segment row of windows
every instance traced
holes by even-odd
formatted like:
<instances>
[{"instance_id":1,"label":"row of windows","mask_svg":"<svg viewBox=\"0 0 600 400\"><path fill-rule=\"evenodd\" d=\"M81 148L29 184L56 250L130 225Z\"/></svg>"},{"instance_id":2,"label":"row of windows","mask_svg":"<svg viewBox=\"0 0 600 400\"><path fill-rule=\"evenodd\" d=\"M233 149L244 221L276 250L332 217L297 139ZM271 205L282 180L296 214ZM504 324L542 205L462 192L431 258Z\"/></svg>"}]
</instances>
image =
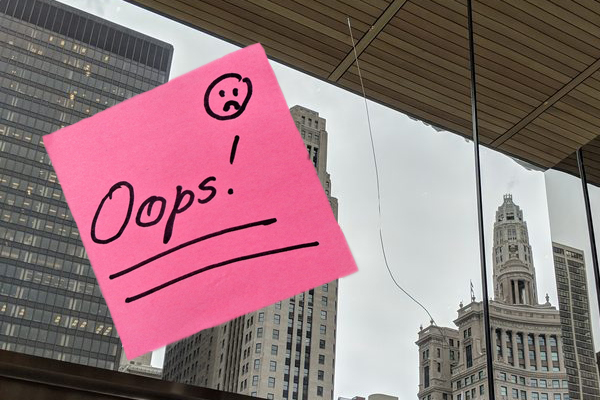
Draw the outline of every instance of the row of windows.
<instances>
[{"instance_id":1,"label":"row of windows","mask_svg":"<svg viewBox=\"0 0 600 400\"><path fill-rule=\"evenodd\" d=\"M303 125L307 125L309 127L313 127L313 122L312 118L308 118L308 124L305 116L301 116L301 120ZM314 121L314 127L315 129L319 129L319 122L316 118Z\"/></svg>"},{"instance_id":2,"label":"row of windows","mask_svg":"<svg viewBox=\"0 0 600 400\"><path fill-rule=\"evenodd\" d=\"M120 71L110 71L96 66L71 55L50 50L36 50L32 43L18 38L7 39L8 44L13 45L2 52L2 62L8 62L4 69L5 73L21 77L29 81L31 76L34 82L43 84L51 80L58 79L66 82L66 79L72 79L91 88L102 89L106 92L110 92L113 96L131 97L132 93L144 92L155 87L158 82L146 82L138 76L130 76ZM42 53L46 57L41 57Z\"/></svg>"},{"instance_id":3,"label":"row of windows","mask_svg":"<svg viewBox=\"0 0 600 400\"><path fill-rule=\"evenodd\" d=\"M41 240L41 236L31 234L27 232L30 229L35 232L46 233L60 236L71 239L74 243L79 243L79 233L76 227L70 221L65 224L56 222L49 220L32 216L27 217L22 214L18 219L18 225L27 226L29 229L25 229L18 227L4 228L0 226L0 239L30 245L35 241ZM81 253L76 249L66 250L70 255L74 256ZM12 219L12 214L8 213L9 218L7 218L8 222Z\"/></svg>"},{"instance_id":4,"label":"row of windows","mask_svg":"<svg viewBox=\"0 0 600 400\"><path fill-rule=\"evenodd\" d=\"M120 55L164 71L169 65L170 57L166 56L170 53L167 49L143 39L120 31L108 25L73 13L50 4L28 0L13 2L2 0L0 4L0 10L11 16L44 27L49 30L82 42Z\"/></svg>"},{"instance_id":5,"label":"row of windows","mask_svg":"<svg viewBox=\"0 0 600 400\"><path fill-rule=\"evenodd\" d=\"M18 282L33 282L32 286L41 289L45 289L39 286L45 286L49 288L54 288L59 290L88 295L102 299L98 285L94 282L86 282L53 274L47 272L33 271L30 269L16 267L2 263L2 270L6 271L7 282L0 283L0 293L8 295L12 297L23 298L19 296L12 296L14 284L8 282L13 279Z\"/></svg>"},{"instance_id":6,"label":"row of windows","mask_svg":"<svg viewBox=\"0 0 600 400\"><path fill-rule=\"evenodd\" d=\"M47 182L58 187L56 174L51 167L35 163L34 165L27 162L23 162L23 158L15 156L11 157L8 155L0 159L0 169L4 169L8 170L12 173L29 176L35 179ZM23 149L27 150L27 147L23 146Z\"/></svg>"},{"instance_id":7,"label":"row of windows","mask_svg":"<svg viewBox=\"0 0 600 400\"><path fill-rule=\"evenodd\" d=\"M72 59L74 54L81 57L74 58L80 65L97 65L96 69L87 69L93 73L100 73L107 76L115 71L124 76L132 79L149 81L153 87L158 82L164 82L165 74L137 63L132 63L127 60L110 53L100 51L71 41L67 39L48 34L15 22L8 22L4 27L5 32L0 31L0 41L18 46L40 56L44 56L61 62L61 56L68 56Z\"/></svg>"},{"instance_id":8,"label":"row of windows","mask_svg":"<svg viewBox=\"0 0 600 400\"><path fill-rule=\"evenodd\" d=\"M31 70L31 66L34 62L34 57L29 61L26 57L23 63L18 63L16 58L7 63L4 59L0 59L0 70L10 77L10 81L21 84L25 82L30 83L30 89L26 93L31 97L42 100L48 97L51 104L63 104L68 110L72 109L73 104L78 105L75 109L80 112L93 105L93 101L101 94L105 94L106 104L98 104L102 109L146 90L150 89L149 84L142 87L139 82L133 82L141 87L127 85L108 78L101 80L57 65L47 66L47 69ZM76 97L80 97L82 102L74 102ZM68 95L69 102L64 96ZM16 90L16 86L11 88L10 89Z\"/></svg>"},{"instance_id":9,"label":"row of windows","mask_svg":"<svg viewBox=\"0 0 600 400\"><path fill-rule=\"evenodd\" d=\"M550 398L548 393L531 392L531 400L569 400L569 395L566 393L561 395L560 393L550 394L551 398ZM527 400L527 392L523 390L519 390L514 388L512 390L512 394L511 398L516 399ZM508 388L504 386L500 386L500 394L503 396L508 396Z\"/></svg>"},{"instance_id":10,"label":"row of windows","mask_svg":"<svg viewBox=\"0 0 600 400\"><path fill-rule=\"evenodd\" d=\"M60 308L69 309L81 308L82 305L76 306L75 302L83 303L81 299L66 298L65 308L53 303L54 308L59 310L59 311L50 311L33 308L0 301L0 315L3 319L12 318L12 322L25 321L32 321L34 326L39 324L40 327L51 325L64 328L71 330L76 330L111 337L117 337L114 329L111 323L106 321L109 317L108 313L103 310L96 315L89 313L84 316L74 314L68 315L61 313ZM101 309L106 306L91 303L90 310L92 307ZM14 327L25 326L24 322L20 322ZM48 292L47 296L49 300L54 294Z\"/></svg>"},{"instance_id":11,"label":"row of windows","mask_svg":"<svg viewBox=\"0 0 600 400\"><path fill-rule=\"evenodd\" d=\"M0 59L0 64L4 64L6 73L11 79L2 79L2 87L6 89L20 93L22 95L45 102L63 107L65 111L76 111L83 113L84 109L96 105L103 109L119 103L124 98L131 97L134 93L127 89L115 87L107 82L98 88L89 86L83 83L70 81L63 81L64 77L50 77L37 72L30 72L32 80L19 79L17 67L10 66L4 61ZM87 115L80 114L80 118Z\"/></svg>"},{"instance_id":12,"label":"row of windows","mask_svg":"<svg viewBox=\"0 0 600 400\"><path fill-rule=\"evenodd\" d=\"M61 219L63 223L70 223L74 225L74 222L70 213L69 209L65 206L56 205L51 201L47 203L30 197L26 197L9 191L4 191L0 189L0 200L5 204L13 205L18 208L30 210L43 215L48 222L52 219ZM35 229L44 230L43 227L37 228L36 225L31 223L33 220L29 220L23 216L23 219L19 218L15 223ZM19 190L18 189L10 188L13 190Z\"/></svg>"},{"instance_id":13,"label":"row of windows","mask_svg":"<svg viewBox=\"0 0 600 400\"><path fill-rule=\"evenodd\" d=\"M38 115L42 115L46 118L54 120L62 125L74 123L92 114L94 114L107 108L106 106L84 104L75 100L75 95L66 96L54 95L47 91L43 92L45 97L50 97L54 101L50 102L33 98L28 98L18 93L6 93L0 90L0 104L3 104ZM16 83L12 86L17 89L20 85Z\"/></svg>"},{"instance_id":14,"label":"row of windows","mask_svg":"<svg viewBox=\"0 0 600 400\"><path fill-rule=\"evenodd\" d=\"M45 268L51 268L58 271L62 271L78 275L90 277L94 276L89 265L87 260L80 262L69 259L71 256L62 255L58 257L51 255L43 254L27 250L6 247L10 252L9 256L4 253L0 253L2 256L19 262L12 262L8 264L0 260L0 268L5 272L5 276L10 277L16 275L16 267L23 263L23 266L31 267L31 265L36 265Z\"/></svg>"},{"instance_id":15,"label":"row of windows","mask_svg":"<svg viewBox=\"0 0 600 400\"><path fill-rule=\"evenodd\" d=\"M17 139L26 143L30 143L33 145L43 145L42 136L44 135L33 132L33 130L28 130L26 131L13 126L6 125L0 119L0 135L10 138L9 140ZM39 129L41 131L43 127ZM50 130L44 132L50 132ZM58 126L55 128L58 129Z\"/></svg>"},{"instance_id":16,"label":"row of windows","mask_svg":"<svg viewBox=\"0 0 600 400\"><path fill-rule=\"evenodd\" d=\"M71 243L51 239L47 237L8 228L0 227L0 239L5 239L6 246L3 250L9 251L13 245L7 241L61 253L74 257L85 258L86 254L83 246L75 244L80 242L76 240L79 234L73 235L76 229L70 225L59 224L32 216L28 217L22 214L6 210L0 214L0 220L17 224L17 222L30 228L35 232L38 231L45 232L51 233L69 238ZM7 252L5 257L9 257Z\"/></svg>"},{"instance_id":17,"label":"row of windows","mask_svg":"<svg viewBox=\"0 0 600 400\"><path fill-rule=\"evenodd\" d=\"M466 400L470 400L475 399L477 394L477 389L475 388L470 389L472 390L468 390L464 392L464 397L462 396L463 394L462 393L456 394L456 400L462 400L462 399ZM480 384L479 389L479 395L482 396L485 394L485 386Z\"/></svg>"},{"instance_id":18,"label":"row of windows","mask_svg":"<svg viewBox=\"0 0 600 400\"><path fill-rule=\"evenodd\" d=\"M463 387L463 383L464 383L464 387L466 387L477 382L478 380L480 381L484 379L486 375L485 374L485 370L480 370L477 375L473 374L464 378L464 380L462 379L456 381L455 384L456 389L460 389Z\"/></svg>"},{"instance_id":19,"label":"row of windows","mask_svg":"<svg viewBox=\"0 0 600 400\"><path fill-rule=\"evenodd\" d=\"M86 259L86 254L84 248L71 243L66 243L62 241L42 237L28 233L23 233L22 241L24 242L23 248L26 245L41 249L45 253L58 256L62 255L67 256L76 257L80 259ZM26 262L32 262L35 253L33 253L34 249L27 247L27 251L16 244L21 240L10 243L4 240L4 246L0 246L0 255L7 258L16 259ZM19 214L5 211L0 216L0 221L16 223L14 220L23 219L32 219L33 217L26 218ZM13 218L5 218L8 215Z\"/></svg>"},{"instance_id":20,"label":"row of windows","mask_svg":"<svg viewBox=\"0 0 600 400\"><path fill-rule=\"evenodd\" d=\"M19 338L42 343L49 345L58 345L66 348L79 349L96 353L115 356L118 348L118 343L111 343L107 340L101 339L94 339L80 335L73 335L45 329L49 325L38 325L38 327L22 325L14 323L3 322L0 328L0 338L3 335L9 337L13 341L20 342ZM105 336L109 337L112 330L112 326L111 329ZM99 329L98 335L102 335L103 330ZM3 341L9 339L3 337Z\"/></svg>"},{"instance_id":21,"label":"row of windows","mask_svg":"<svg viewBox=\"0 0 600 400\"><path fill-rule=\"evenodd\" d=\"M21 157L26 157L27 159L48 165L51 165L50 159L45 151L40 151L38 145L35 148L21 145L3 140L0 143L0 151ZM27 121L27 116L6 110L2 110L2 117L7 121L18 115L19 117L25 117L25 124ZM2 183L7 186L6 182ZM21 155L25 153L25 156Z\"/></svg>"},{"instance_id":22,"label":"row of windows","mask_svg":"<svg viewBox=\"0 0 600 400\"><path fill-rule=\"evenodd\" d=\"M5 19L2 26L6 31L19 36L30 39L34 43L43 48L53 49L62 53L75 53L84 57L94 63L100 63L108 68L112 70L126 70L132 75L139 77L143 77L153 82L165 82L166 72L135 62L130 62L130 60L96 47L90 47L80 42L75 42L64 36L58 36L20 22L8 19Z\"/></svg>"},{"instance_id":23,"label":"row of windows","mask_svg":"<svg viewBox=\"0 0 600 400\"><path fill-rule=\"evenodd\" d=\"M568 388L568 380L561 380L563 381L557 379L551 380L532 378L530 377L528 386L532 387L549 388ZM521 376L514 375L510 375L510 382L521 385L525 386L527 385L526 378ZM507 374L503 372L499 372L498 376L501 381L507 381Z\"/></svg>"},{"instance_id":24,"label":"row of windows","mask_svg":"<svg viewBox=\"0 0 600 400\"><path fill-rule=\"evenodd\" d=\"M40 347L33 347L22 344L5 342L0 342L0 349L28 354L36 356L48 358L96 367L110 369L114 369L116 357L110 357L112 361L104 360L93 357L76 354L64 353L57 349L44 349ZM99 354L108 354L106 353L101 353Z\"/></svg>"}]
</instances>

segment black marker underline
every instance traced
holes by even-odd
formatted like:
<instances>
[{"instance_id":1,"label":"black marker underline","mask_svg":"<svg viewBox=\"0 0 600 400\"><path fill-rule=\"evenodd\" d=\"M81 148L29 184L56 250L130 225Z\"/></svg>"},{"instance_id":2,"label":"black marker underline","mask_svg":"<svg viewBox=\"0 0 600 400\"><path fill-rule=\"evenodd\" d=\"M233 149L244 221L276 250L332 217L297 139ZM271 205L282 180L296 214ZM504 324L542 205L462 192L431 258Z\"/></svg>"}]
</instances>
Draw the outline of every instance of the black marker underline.
<instances>
[{"instance_id":1,"label":"black marker underline","mask_svg":"<svg viewBox=\"0 0 600 400\"><path fill-rule=\"evenodd\" d=\"M160 253L143 261L123 270L110 275L108 279L114 279L131 272L160 258L182 249L186 247L200 242L220 235L261 225L269 225L275 223L277 220L273 218L268 219L246 224L233 227L205 235L181 244L175 247Z\"/></svg>"},{"instance_id":2,"label":"black marker underline","mask_svg":"<svg viewBox=\"0 0 600 400\"><path fill-rule=\"evenodd\" d=\"M156 292L169 286L186 279L209 270L238 262L261 257L295 250L303 248L319 246L319 242L315 241L315 242L306 243L257 253L239 257L228 260L207 266L196 270L164 283L160 285L136 295L125 299L126 304L132 302Z\"/></svg>"}]
</instances>

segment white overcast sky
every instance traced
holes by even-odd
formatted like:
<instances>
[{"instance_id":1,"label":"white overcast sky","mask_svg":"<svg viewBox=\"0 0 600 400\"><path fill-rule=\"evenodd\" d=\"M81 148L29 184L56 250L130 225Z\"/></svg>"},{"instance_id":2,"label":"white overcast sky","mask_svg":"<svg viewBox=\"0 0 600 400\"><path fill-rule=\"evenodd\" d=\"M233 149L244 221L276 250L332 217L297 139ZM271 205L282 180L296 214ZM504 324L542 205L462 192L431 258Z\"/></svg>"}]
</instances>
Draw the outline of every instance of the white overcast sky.
<instances>
[{"instance_id":1,"label":"white overcast sky","mask_svg":"<svg viewBox=\"0 0 600 400\"><path fill-rule=\"evenodd\" d=\"M393 285L386 271L379 245L376 184L364 103L360 97L276 63L272 64L289 106L298 104L317 111L326 119L329 138L328 170L331 174L333 195L339 199L339 222L358 265L360 272L340 280L339 295L335 397L367 396L374 393L384 393L404 399L414 399L418 388L418 355L415 343L420 324L429 325L428 316ZM439 132L398 112L369 102L375 146L380 174L383 221L382 226L389 264L398 281L430 310L439 325L453 326L459 302L469 300L469 280L473 281L478 300L481 294L472 143L448 132ZM544 302L544 293L549 292L552 304L557 304L551 252L551 233L555 240L585 250L589 267L589 243L579 180L561 173L528 170L506 156L484 149L482 153L482 167L485 229L491 293L491 237L495 210L501 204L503 194L510 193L523 210L529 229L538 279L539 302ZM172 44L175 50L171 72L173 78L236 50L235 46L119 0L60 0L68 4ZM600 190L592 191L597 226L600 226ZM153 364L162 366L163 352L154 353ZM596 350L600 348L600 332L595 329ZM598 325L597 305L593 302L594 320ZM588 267L588 282L593 271Z\"/></svg>"}]
</instances>

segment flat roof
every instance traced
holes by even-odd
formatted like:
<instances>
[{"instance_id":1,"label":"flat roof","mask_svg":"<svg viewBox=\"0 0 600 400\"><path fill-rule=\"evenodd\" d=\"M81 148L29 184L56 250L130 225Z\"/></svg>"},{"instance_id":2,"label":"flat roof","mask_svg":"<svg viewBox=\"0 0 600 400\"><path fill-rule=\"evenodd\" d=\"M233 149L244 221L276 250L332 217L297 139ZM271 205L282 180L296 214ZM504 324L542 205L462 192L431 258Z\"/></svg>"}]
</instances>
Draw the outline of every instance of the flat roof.
<instances>
[{"instance_id":1,"label":"flat roof","mask_svg":"<svg viewBox=\"0 0 600 400\"><path fill-rule=\"evenodd\" d=\"M431 124L465 137L472 137L466 0L300 0L280 2L273 0L241 0L237 1L207 0L127 0L132 3L240 46L260 42L270 58L355 93L361 93L347 21L349 16L368 98ZM600 3L583 0L564 2L560 0L473 0L473 9L480 136L481 144L545 169L555 168L578 176L575 151L584 145L589 183L600 184L600 114Z\"/></svg>"}]
</instances>

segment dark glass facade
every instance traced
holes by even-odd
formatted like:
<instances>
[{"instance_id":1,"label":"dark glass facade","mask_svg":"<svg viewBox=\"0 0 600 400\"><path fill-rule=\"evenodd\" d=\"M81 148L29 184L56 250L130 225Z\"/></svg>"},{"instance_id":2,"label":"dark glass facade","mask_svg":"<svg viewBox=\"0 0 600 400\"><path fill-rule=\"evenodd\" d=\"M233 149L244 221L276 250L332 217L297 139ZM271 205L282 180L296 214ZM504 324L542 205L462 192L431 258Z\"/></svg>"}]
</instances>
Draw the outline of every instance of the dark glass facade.
<instances>
[{"instance_id":1,"label":"dark glass facade","mask_svg":"<svg viewBox=\"0 0 600 400\"><path fill-rule=\"evenodd\" d=\"M57 179L43 145L42 136L87 117L167 81L173 52L173 46L51 0L0 0L0 349L9 350L109 369L117 369L120 355L120 343Z\"/></svg>"}]
</instances>

